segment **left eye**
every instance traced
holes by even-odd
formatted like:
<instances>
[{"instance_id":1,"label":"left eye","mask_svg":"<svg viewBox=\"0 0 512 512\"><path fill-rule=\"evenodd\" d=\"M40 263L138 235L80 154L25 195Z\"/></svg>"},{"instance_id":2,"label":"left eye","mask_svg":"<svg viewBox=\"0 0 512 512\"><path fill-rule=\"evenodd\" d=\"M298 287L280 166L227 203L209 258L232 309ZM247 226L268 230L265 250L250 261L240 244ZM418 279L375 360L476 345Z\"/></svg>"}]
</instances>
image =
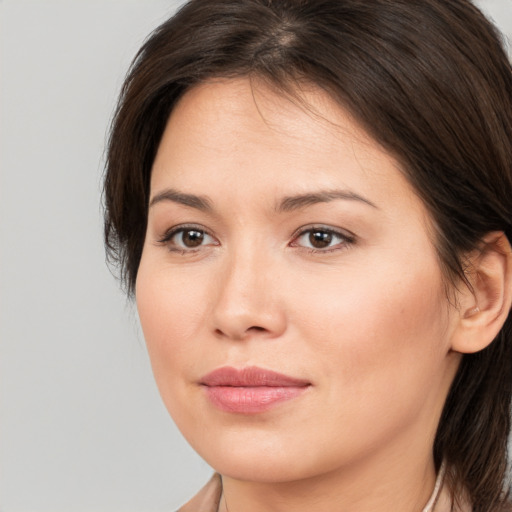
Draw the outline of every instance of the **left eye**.
<instances>
[{"instance_id":1,"label":"left eye","mask_svg":"<svg viewBox=\"0 0 512 512\"><path fill-rule=\"evenodd\" d=\"M203 230L195 228L181 228L168 235L166 242L168 243L173 247L184 250L198 248L198 247L215 243L214 239Z\"/></svg>"},{"instance_id":2,"label":"left eye","mask_svg":"<svg viewBox=\"0 0 512 512\"><path fill-rule=\"evenodd\" d=\"M349 236L324 228L314 228L302 232L294 241L293 245L304 247L315 250L321 250L330 249L340 245L350 244L353 240Z\"/></svg>"}]
</instances>

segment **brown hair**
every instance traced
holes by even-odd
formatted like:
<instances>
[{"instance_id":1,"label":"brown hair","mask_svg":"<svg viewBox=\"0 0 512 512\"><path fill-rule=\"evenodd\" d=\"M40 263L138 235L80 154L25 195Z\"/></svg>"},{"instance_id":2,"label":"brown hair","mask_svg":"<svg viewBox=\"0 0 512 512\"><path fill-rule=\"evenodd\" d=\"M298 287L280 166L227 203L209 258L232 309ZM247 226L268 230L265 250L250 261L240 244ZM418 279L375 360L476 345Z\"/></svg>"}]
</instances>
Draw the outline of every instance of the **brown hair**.
<instances>
[{"instance_id":1,"label":"brown hair","mask_svg":"<svg viewBox=\"0 0 512 512\"><path fill-rule=\"evenodd\" d=\"M512 72L497 31L469 0L191 0L176 15L157 28L137 54L122 90L109 139L105 184L105 237L108 256L118 263L129 292L133 293L145 235L151 167L165 126L176 100L194 85L214 77L257 76L288 93L294 85L304 80L320 86L355 116L368 133L402 163L405 175L430 210L436 232L436 245L443 271L452 284L464 278L463 255L476 248L486 232L501 231L512 241ZM512 319L511 314L493 343L481 352L464 356L448 397L433 446L436 465L445 460L448 467L448 482L455 499L467 492L475 512L486 512L506 509L507 436L510 430L512 383Z\"/></svg>"}]
</instances>

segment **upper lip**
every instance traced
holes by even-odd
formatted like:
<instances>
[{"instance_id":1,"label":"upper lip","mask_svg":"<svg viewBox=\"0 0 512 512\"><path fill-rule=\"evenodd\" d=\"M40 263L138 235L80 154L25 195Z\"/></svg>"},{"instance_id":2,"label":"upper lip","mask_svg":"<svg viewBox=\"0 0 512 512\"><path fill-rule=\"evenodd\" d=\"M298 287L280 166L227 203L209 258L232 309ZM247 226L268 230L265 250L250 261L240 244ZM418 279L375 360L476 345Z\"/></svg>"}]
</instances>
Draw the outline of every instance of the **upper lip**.
<instances>
[{"instance_id":1,"label":"upper lip","mask_svg":"<svg viewBox=\"0 0 512 512\"><path fill-rule=\"evenodd\" d=\"M241 369L237 369L233 367L222 367L212 371L206 375L200 380L200 384L211 387L216 386L249 387L304 387L311 384L309 381L292 377L270 370L257 367L246 367Z\"/></svg>"}]
</instances>

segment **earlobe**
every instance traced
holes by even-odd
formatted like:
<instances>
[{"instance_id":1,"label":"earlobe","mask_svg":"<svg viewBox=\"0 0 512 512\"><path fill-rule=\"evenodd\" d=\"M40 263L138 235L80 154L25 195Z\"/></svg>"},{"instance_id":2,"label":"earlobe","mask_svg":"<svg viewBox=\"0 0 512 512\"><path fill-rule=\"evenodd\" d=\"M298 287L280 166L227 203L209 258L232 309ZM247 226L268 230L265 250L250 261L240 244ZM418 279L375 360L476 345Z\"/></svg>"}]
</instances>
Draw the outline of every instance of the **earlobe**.
<instances>
[{"instance_id":1,"label":"earlobe","mask_svg":"<svg viewBox=\"0 0 512 512\"><path fill-rule=\"evenodd\" d=\"M496 337L506 320L510 312L512 300L512 252L510 244L504 232L490 232L483 238L480 249L469 256L466 274L472 289L462 284L459 293L459 314L457 326L453 334L451 346L454 351L462 353L474 353L486 348Z\"/></svg>"}]
</instances>

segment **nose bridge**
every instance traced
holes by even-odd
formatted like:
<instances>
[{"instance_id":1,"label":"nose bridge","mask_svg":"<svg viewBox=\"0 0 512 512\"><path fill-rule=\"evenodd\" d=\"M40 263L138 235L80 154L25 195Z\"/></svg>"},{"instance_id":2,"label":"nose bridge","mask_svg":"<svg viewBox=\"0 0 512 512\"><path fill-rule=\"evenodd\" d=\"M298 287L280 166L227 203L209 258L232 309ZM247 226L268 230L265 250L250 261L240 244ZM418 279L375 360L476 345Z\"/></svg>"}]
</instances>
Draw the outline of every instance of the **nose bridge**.
<instances>
[{"instance_id":1,"label":"nose bridge","mask_svg":"<svg viewBox=\"0 0 512 512\"><path fill-rule=\"evenodd\" d=\"M214 305L213 315L215 330L230 338L242 339L254 333L264 334L268 337L275 337L282 333L285 327L285 319L279 298L279 278L277 266L270 253L255 241L245 240L230 252L226 257L218 284L217 299Z\"/></svg>"}]
</instances>

